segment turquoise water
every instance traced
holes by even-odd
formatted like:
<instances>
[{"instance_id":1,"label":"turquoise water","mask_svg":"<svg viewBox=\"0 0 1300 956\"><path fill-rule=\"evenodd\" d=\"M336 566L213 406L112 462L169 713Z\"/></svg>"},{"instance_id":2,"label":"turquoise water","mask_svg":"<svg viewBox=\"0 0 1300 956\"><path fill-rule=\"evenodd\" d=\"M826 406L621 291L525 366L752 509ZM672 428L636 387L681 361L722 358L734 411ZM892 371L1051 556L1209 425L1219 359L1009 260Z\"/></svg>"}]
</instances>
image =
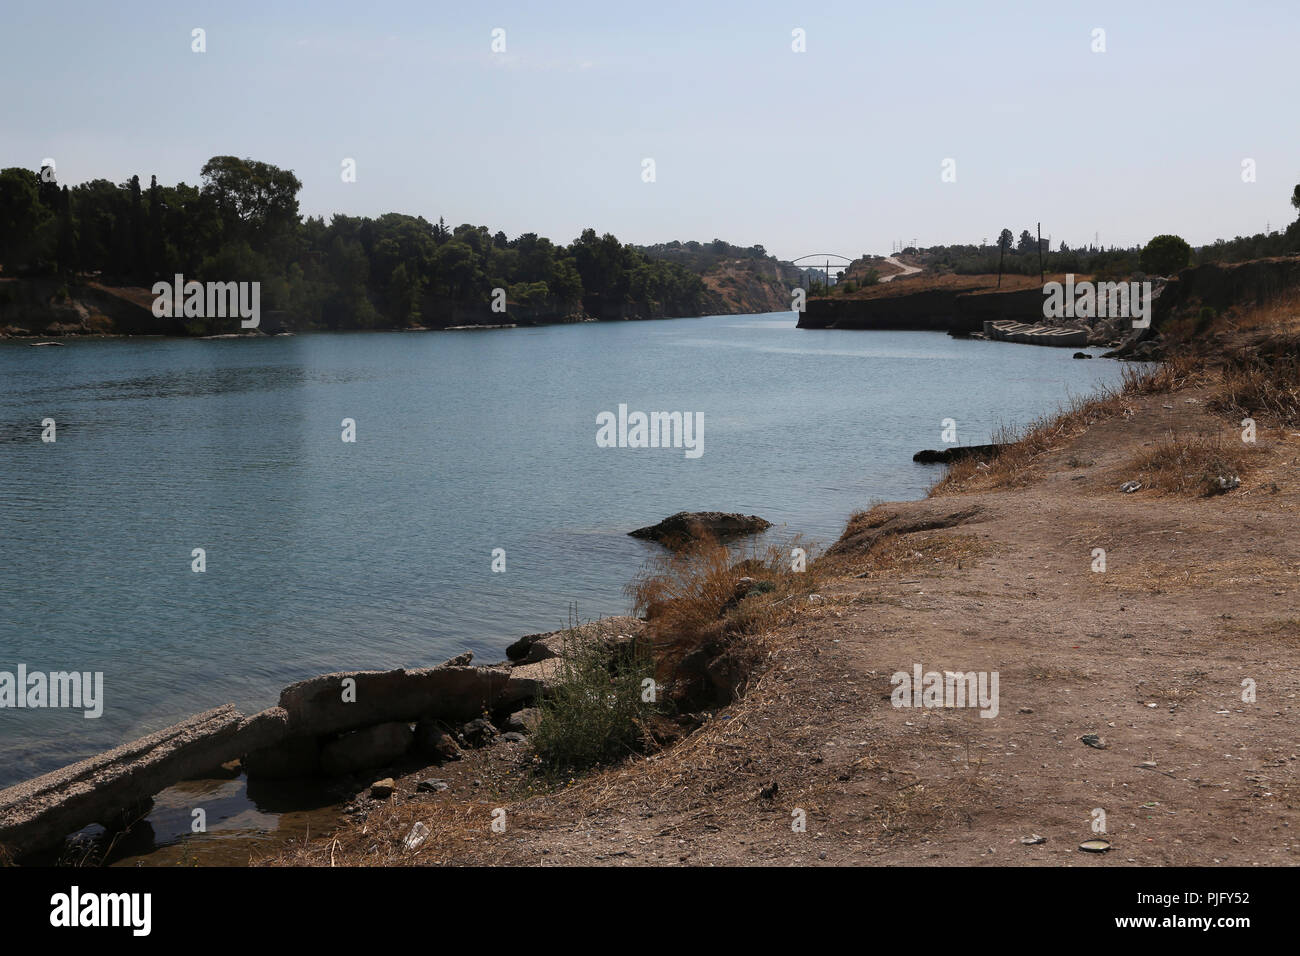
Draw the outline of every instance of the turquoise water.
<instances>
[{"instance_id":1,"label":"turquoise water","mask_svg":"<svg viewBox=\"0 0 1300 956\"><path fill-rule=\"evenodd\" d=\"M98 720L67 710L0 710L0 787L229 701L250 712L275 703L281 685L336 669L430 665L469 648L480 662L498 661L514 636L563 625L573 601L584 618L628 611L623 587L658 549L625 533L683 509L755 512L778 525L771 533L833 543L849 513L879 499L919 498L942 471L910 462L915 450L940 446L941 420L955 418L961 444L987 442L995 426L1024 422L1120 376L1117 363L1072 361L1071 351L960 340L934 333L796 330L793 313L633 323L587 324L473 333L354 333L243 340L71 340L61 349L0 342L0 671L103 671L105 704ZM596 415L628 409L703 413L703 455L689 459L680 448L598 448ZM57 442L39 440L46 416L57 421ZM356 420L356 443L340 440L345 417ZM194 548L206 549L206 571L191 571ZM496 548L505 549L506 573L491 571Z\"/></svg>"}]
</instances>

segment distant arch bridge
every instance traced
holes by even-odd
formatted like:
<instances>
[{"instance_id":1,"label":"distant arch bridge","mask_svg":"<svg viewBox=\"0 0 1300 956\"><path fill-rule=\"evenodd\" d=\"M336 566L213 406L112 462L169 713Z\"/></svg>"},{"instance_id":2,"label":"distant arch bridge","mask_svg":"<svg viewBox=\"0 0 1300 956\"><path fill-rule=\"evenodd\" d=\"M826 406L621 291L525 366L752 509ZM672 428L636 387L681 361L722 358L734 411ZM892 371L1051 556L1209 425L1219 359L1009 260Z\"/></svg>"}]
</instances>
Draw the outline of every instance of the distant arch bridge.
<instances>
[{"instance_id":1,"label":"distant arch bridge","mask_svg":"<svg viewBox=\"0 0 1300 956\"><path fill-rule=\"evenodd\" d=\"M855 261L851 258L831 253L818 253L804 256L791 260L792 264L798 267L802 272L823 271L827 285L833 282L831 270L832 266L831 259L841 260L833 265L840 271L846 270L848 265ZM800 265L807 260L813 260L807 265Z\"/></svg>"}]
</instances>

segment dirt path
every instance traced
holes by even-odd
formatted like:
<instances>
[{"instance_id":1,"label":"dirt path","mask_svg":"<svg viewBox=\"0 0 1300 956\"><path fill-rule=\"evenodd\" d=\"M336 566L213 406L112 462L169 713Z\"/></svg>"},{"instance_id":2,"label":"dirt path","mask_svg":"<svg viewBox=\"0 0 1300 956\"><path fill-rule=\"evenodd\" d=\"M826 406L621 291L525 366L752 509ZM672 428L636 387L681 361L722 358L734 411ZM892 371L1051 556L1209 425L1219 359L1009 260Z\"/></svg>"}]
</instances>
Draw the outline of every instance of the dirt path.
<instances>
[{"instance_id":1,"label":"dirt path","mask_svg":"<svg viewBox=\"0 0 1300 956\"><path fill-rule=\"evenodd\" d=\"M895 257L890 256L885 258L885 261L901 269L901 272L881 277L879 281L883 283L891 281L896 278L903 276L912 275L923 271L920 267L907 265Z\"/></svg>"}]
</instances>

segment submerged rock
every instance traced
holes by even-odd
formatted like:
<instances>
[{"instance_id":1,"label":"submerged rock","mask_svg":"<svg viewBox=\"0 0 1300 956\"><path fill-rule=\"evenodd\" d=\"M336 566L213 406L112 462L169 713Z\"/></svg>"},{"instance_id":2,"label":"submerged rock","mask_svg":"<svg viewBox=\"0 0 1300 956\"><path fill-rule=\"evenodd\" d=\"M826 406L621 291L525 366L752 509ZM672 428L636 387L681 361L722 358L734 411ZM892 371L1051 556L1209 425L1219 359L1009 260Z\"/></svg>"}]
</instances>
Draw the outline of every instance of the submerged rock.
<instances>
[{"instance_id":1,"label":"submerged rock","mask_svg":"<svg viewBox=\"0 0 1300 956\"><path fill-rule=\"evenodd\" d=\"M655 541L671 548L679 548L707 536L721 539L759 533L771 527L771 523L758 516L735 513L709 512L679 512L654 525L641 528L628 532L630 536Z\"/></svg>"}]
</instances>

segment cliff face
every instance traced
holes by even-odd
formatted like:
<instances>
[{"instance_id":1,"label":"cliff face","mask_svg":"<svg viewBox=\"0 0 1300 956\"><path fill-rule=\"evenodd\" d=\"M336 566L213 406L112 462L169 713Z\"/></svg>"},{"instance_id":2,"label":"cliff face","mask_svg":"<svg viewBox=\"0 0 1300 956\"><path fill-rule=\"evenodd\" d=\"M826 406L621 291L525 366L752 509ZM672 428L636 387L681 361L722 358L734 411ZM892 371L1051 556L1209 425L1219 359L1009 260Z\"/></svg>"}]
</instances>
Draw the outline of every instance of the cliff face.
<instances>
[{"instance_id":1,"label":"cliff face","mask_svg":"<svg viewBox=\"0 0 1300 956\"><path fill-rule=\"evenodd\" d=\"M1178 319L1197 316L1204 307L1222 312L1232 308L1251 308L1266 305L1300 288L1300 256L1256 260L1226 265L1211 263L1182 270L1177 277L1168 280L1162 293L1155 301L1152 326L1158 328Z\"/></svg>"},{"instance_id":2,"label":"cliff face","mask_svg":"<svg viewBox=\"0 0 1300 956\"><path fill-rule=\"evenodd\" d=\"M11 279L0 279L0 335L33 335L46 336L92 334L139 334L184 335L186 330L178 319L155 317L152 312L152 294L144 288L111 289L93 282L64 282L54 279Z\"/></svg>"},{"instance_id":3,"label":"cliff face","mask_svg":"<svg viewBox=\"0 0 1300 956\"><path fill-rule=\"evenodd\" d=\"M1041 290L1035 287L1030 289L991 291L947 288L931 289L865 298L831 297L809 300L798 324L798 328L819 329L890 329L969 332L982 331L984 321L1003 319L1030 322L1042 320L1043 298Z\"/></svg>"},{"instance_id":4,"label":"cliff face","mask_svg":"<svg viewBox=\"0 0 1300 956\"><path fill-rule=\"evenodd\" d=\"M797 270L793 276L785 274L780 266L773 264L756 264L746 261L722 265L701 277L715 300L712 310L715 314L747 314L789 311L792 305L791 291L797 282Z\"/></svg>"},{"instance_id":5,"label":"cliff face","mask_svg":"<svg viewBox=\"0 0 1300 956\"><path fill-rule=\"evenodd\" d=\"M1042 323L1044 295L1036 277L1005 277L1002 291L987 288L985 280L957 278L930 288L905 285L872 289L860 295L831 296L809 300L797 326L812 329L897 329L951 331L981 331L984 322L1003 319L1031 323ZM1152 338L1157 332L1177 326L1182 333L1195 335L1212 323L1217 314L1233 309L1250 309L1274 302L1300 289L1300 257L1284 257L1224 265L1212 263L1185 269L1176 278L1151 280L1159 292L1154 299L1151 328L1134 332L1133 341ZM1063 276L1048 276L1049 281L1063 281Z\"/></svg>"}]
</instances>

